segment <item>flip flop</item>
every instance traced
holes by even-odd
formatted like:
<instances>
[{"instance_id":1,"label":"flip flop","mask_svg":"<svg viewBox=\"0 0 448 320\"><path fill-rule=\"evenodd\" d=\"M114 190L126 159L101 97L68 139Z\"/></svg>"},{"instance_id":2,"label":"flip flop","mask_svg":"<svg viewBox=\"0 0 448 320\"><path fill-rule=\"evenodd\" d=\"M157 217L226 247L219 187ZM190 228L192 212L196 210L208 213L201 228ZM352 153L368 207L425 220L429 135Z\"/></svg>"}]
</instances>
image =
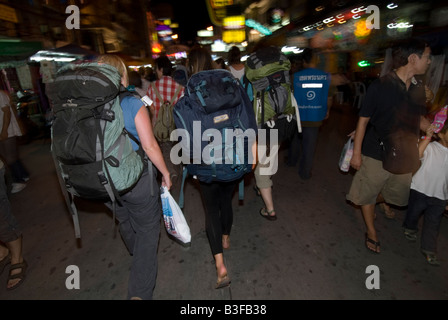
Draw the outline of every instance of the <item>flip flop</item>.
<instances>
[{"instance_id":1,"label":"flip flop","mask_svg":"<svg viewBox=\"0 0 448 320\"><path fill-rule=\"evenodd\" d=\"M263 207L259 212L262 217L270 221L273 221L277 220L277 216L275 215L271 215L272 212L275 212L275 210L267 211L265 207Z\"/></svg>"},{"instance_id":2,"label":"flip flop","mask_svg":"<svg viewBox=\"0 0 448 320\"><path fill-rule=\"evenodd\" d=\"M9 252L8 254L5 258L0 261L0 275L2 274L5 268L9 263L10 265L11 259L11 255Z\"/></svg>"},{"instance_id":3,"label":"flip flop","mask_svg":"<svg viewBox=\"0 0 448 320\"><path fill-rule=\"evenodd\" d=\"M367 233L365 234L366 248L369 250L374 253L378 254L381 252L378 252L378 248L380 248L380 242L374 240L368 237ZM368 246L367 242L372 244L375 245L375 248L372 248Z\"/></svg>"},{"instance_id":4,"label":"flip flop","mask_svg":"<svg viewBox=\"0 0 448 320\"><path fill-rule=\"evenodd\" d=\"M225 277L216 283L215 289L219 289L224 288L229 286L231 282L230 278L226 275Z\"/></svg>"}]
</instances>

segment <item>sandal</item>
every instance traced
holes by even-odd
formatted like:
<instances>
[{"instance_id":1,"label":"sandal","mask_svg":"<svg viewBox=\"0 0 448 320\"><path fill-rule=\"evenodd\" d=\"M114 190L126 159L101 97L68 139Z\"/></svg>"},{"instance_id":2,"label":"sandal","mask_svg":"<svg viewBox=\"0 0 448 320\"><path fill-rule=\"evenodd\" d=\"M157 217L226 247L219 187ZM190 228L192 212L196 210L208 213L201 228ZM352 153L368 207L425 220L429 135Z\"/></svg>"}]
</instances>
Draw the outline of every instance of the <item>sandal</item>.
<instances>
[{"instance_id":1,"label":"sandal","mask_svg":"<svg viewBox=\"0 0 448 320\"><path fill-rule=\"evenodd\" d=\"M7 284L10 280L19 279L21 280L15 284L15 285L11 287L7 287L7 290L11 290L15 289L21 285L24 281L26 275L26 271L28 266L27 262L24 259L22 263L18 263L10 266L9 275L7 280ZM11 271L17 269L21 269L21 272L20 272L16 274L11 274Z\"/></svg>"},{"instance_id":2,"label":"sandal","mask_svg":"<svg viewBox=\"0 0 448 320\"><path fill-rule=\"evenodd\" d=\"M417 232L414 230L406 229L404 230L404 234L406 238L406 239L412 242L415 242L417 239Z\"/></svg>"},{"instance_id":3,"label":"sandal","mask_svg":"<svg viewBox=\"0 0 448 320\"><path fill-rule=\"evenodd\" d=\"M440 266L440 263L437 257L434 253L426 252L423 249L421 252L425 257L427 262L431 265L436 266Z\"/></svg>"},{"instance_id":4,"label":"sandal","mask_svg":"<svg viewBox=\"0 0 448 320\"><path fill-rule=\"evenodd\" d=\"M11 263L11 255L9 252L8 254L5 258L0 261L0 275L2 274L6 266Z\"/></svg>"},{"instance_id":5,"label":"sandal","mask_svg":"<svg viewBox=\"0 0 448 320\"><path fill-rule=\"evenodd\" d=\"M380 243L379 241L375 241L372 239L368 237L367 232L365 235L366 246L367 248L368 249L373 252L378 254L381 252L379 251L378 251L380 247ZM375 248L369 247L368 243L375 245Z\"/></svg>"},{"instance_id":6,"label":"sandal","mask_svg":"<svg viewBox=\"0 0 448 320\"><path fill-rule=\"evenodd\" d=\"M215 289L219 289L224 288L229 286L231 282L229 277L227 275L222 278L222 279L217 281L215 288Z\"/></svg>"},{"instance_id":7,"label":"sandal","mask_svg":"<svg viewBox=\"0 0 448 320\"><path fill-rule=\"evenodd\" d=\"M267 211L265 207L263 207L260 211L260 215L268 220L273 221L277 220L277 216L276 215L272 215L272 213L275 213L275 210L273 208L271 211Z\"/></svg>"}]
</instances>

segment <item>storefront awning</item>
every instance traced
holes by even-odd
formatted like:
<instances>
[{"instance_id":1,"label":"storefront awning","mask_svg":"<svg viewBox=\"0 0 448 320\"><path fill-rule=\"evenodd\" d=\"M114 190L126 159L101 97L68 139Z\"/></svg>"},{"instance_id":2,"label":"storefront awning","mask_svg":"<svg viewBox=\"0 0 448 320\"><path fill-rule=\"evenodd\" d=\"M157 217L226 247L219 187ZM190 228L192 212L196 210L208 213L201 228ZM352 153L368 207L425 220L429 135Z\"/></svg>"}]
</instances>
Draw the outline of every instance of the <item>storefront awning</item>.
<instances>
[{"instance_id":1,"label":"storefront awning","mask_svg":"<svg viewBox=\"0 0 448 320\"><path fill-rule=\"evenodd\" d=\"M19 39L0 38L0 63L4 63L9 62L26 60L29 57L37 52L42 49L42 43L37 41L23 41Z\"/></svg>"}]
</instances>

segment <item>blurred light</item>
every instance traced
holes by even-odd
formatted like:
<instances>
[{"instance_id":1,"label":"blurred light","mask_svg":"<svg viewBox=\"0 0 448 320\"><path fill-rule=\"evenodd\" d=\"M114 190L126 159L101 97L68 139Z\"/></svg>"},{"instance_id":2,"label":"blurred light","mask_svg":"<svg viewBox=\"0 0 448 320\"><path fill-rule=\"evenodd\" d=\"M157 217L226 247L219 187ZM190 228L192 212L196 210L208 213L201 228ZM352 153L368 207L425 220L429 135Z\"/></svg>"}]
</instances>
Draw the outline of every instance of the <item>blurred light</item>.
<instances>
[{"instance_id":1,"label":"blurred light","mask_svg":"<svg viewBox=\"0 0 448 320\"><path fill-rule=\"evenodd\" d=\"M315 10L316 11L318 12L323 10L325 7L323 6L318 6L320 7L316 7Z\"/></svg>"},{"instance_id":2,"label":"blurred light","mask_svg":"<svg viewBox=\"0 0 448 320\"><path fill-rule=\"evenodd\" d=\"M357 22L356 21L354 34L358 39L363 38L364 38L370 35L371 31L371 30L367 28L365 19Z\"/></svg>"},{"instance_id":3,"label":"blurred light","mask_svg":"<svg viewBox=\"0 0 448 320\"><path fill-rule=\"evenodd\" d=\"M175 34L171 36L173 40L174 39L178 39L178 34Z\"/></svg>"},{"instance_id":4,"label":"blurred light","mask_svg":"<svg viewBox=\"0 0 448 320\"><path fill-rule=\"evenodd\" d=\"M43 61L47 60L48 61L65 62L71 62L75 60L76 60L76 58L62 57L51 57L37 56L35 57L31 57L30 60L40 62L38 61Z\"/></svg>"},{"instance_id":5,"label":"blurred light","mask_svg":"<svg viewBox=\"0 0 448 320\"><path fill-rule=\"evenodd\" d=\"M213 34L213 30L199 30L197 33L198 36L201 37L213 37L214 33Z\"/></svg>"},{"instance_id":6,"label":"blurred light","mask_svg":"<svg viewBox=\"0 0 448 320\"><path fill-rule=\"evenodd\" d=\"M281 49L282 52L285 53L289 53L291 52L295 54L299 54L299 53L303 52L303 49L298 48L295 46L283 46Z\"/></svg>"},{"instance_id":7,"label":"blurred light","mask_svg":"<svg viewBox=\"0 0 448 320\"><path fill-rule=\"evenodd\" d=\"M390 9L394 9L398 7L398 5L394 3L391 3L387 5L387 8Z\"/></svg>"},{"instance_id":8,"label":"blurred light","mask_svg":"<svg viewBox=\"0 0 448 320\"><path fill-rule=\"evenodd\" d=\"M414 25L410 25L409 22L402 22L398 23L391 23L387 25L387 28L391 29L395 29L395 28L399 29L403 29L412 28L413 26Z\"/></svg>"},{"instance_id":9,"label":"blurred light","mask_svg":"<svg viewBox=\"0 0 448 320\"><path fill-rule=\"evenodd\" d=\"M366 67L370 66L370 63L366 60L361 60L363 61L359 61L358 64L359 67Z\"/></svg>"},{"instance_id":10,"label":"blurred light","mask_svg":"<svg viewBox=\"0 0 448 320\"><path fill-rule=\"evenodd\" d=\"M210 26L206 28L206 30L211 31L213 31L213 26Z\"/></svg>"}]
</instances>

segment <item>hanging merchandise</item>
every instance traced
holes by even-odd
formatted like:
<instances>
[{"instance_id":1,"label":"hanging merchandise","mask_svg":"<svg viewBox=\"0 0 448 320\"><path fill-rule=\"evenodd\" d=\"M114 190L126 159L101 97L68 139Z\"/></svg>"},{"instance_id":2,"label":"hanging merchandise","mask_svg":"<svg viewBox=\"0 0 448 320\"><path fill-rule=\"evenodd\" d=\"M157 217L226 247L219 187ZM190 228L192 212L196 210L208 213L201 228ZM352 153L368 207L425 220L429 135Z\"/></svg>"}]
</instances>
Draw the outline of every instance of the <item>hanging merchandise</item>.
<instances>
[{"instance_id":1,"label":"hanging merchandise","mask_svg":"<svg viewBox=\"0 0 448 320\"><path fill-rule=\"evenodd\" d=\"M33 87L31 76L30 69L28 65L22 65L24 66L16 67L16 69L17 75L22 89L26 90L28 89L32 89Z\"/></svg>"},{"instance_id":2,"label":"hanging merchandise","mask_svg":"<svg viewBox=\"0 0 448 320\"><path fill-rule=\"evenodd\" d=\"M56 67L54 62L52 61L41 61L40 64L40 72L42 76L42 82L45 83L49 83L53 82L55 77L56 71Z\"/></svg>"}]
</instances>

